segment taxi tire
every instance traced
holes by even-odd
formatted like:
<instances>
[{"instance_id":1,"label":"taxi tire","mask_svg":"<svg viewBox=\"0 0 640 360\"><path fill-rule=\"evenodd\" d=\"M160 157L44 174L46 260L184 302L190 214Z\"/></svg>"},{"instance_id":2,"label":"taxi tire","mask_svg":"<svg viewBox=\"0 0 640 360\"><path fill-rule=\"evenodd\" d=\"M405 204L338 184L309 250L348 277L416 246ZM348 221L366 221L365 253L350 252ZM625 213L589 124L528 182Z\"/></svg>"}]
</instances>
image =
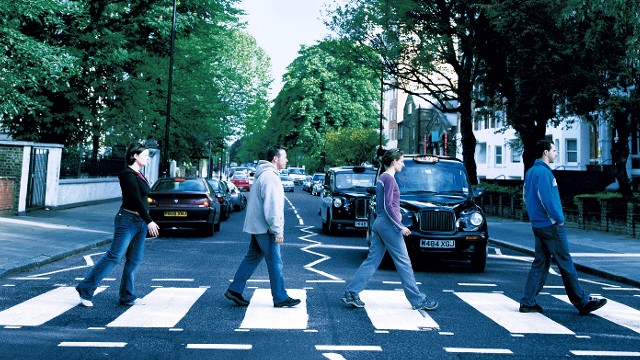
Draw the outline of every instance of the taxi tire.
<instances>
[{"instance_id":1,"label":"taxi tire","mask_svg":"<svg viewBox=\"0 0 640 360\"><path fill-rule=\"evenodd\" d=\"M486 266L487 256L487 247L485 246L480 251L476 250L471 256L470 264L471 266L471 271L478 273L484 272Z\"/></svg>"}]
</instances>

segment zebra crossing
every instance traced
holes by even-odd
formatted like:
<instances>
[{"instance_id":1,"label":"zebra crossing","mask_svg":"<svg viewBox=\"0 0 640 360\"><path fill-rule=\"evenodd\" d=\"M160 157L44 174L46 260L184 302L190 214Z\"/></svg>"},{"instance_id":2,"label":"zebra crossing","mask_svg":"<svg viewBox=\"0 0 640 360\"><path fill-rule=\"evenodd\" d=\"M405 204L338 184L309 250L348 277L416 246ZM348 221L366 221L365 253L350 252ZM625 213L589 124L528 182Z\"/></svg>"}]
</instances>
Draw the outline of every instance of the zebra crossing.
<instances>
[{"instance_id":1,"label":"zebra crossing","mask_svg":"<svg viewBox=\"0 0 640 360\"><path fill-rule=\"evenodd\" d=\"M105 326L109 328L173 328L186 316L194 305L207 291L208 287L189 288L181 287L157 287L142 299L144 305L136 305L128 308ZM574 331L556 322L544 314L536 313L523 314L518 312L519 302L499 292L453 292L454 295L486 318L512 334L530 334L575 335ZM364 313L376 331L416 331L447 328L438 322L437 312L420 312L412 310L402 291L392 290L366 290L360 293L361 298L366 304ZM308 330L310 321L309 308L309 297L313 297L313 289L287 289L290 296L301 299L301 304L293 308L273 308L270 290L257 288L251 295L251 303L247 308L238 329L243 330L259 329L282 330ZM79 300L74 287L61 286L0 311L0 326L7 328L40 326L67 312L79 305ZM630 306L609 299L608 305L593 314L634 332L640 334L640 311ZM569 304L568 298L564 295L551 295L558 300ZM105 286L96 289L96 296L108 288Z\"/></svg>"}]
</instances>

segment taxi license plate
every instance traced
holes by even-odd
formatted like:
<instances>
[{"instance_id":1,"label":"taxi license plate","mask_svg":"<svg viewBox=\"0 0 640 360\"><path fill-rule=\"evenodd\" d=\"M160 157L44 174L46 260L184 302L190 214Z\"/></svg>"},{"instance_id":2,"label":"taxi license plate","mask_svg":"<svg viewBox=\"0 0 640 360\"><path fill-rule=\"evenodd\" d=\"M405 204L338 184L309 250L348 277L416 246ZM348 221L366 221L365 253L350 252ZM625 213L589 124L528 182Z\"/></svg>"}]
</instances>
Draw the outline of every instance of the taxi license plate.
<instances>
[{"instance_id":1,"label":"taxi license plate","mask_svg":"<svg viewBox=\"0 0 640 360\"><path fill-rule=\"evenodd\" d=\"M425 248L455 248L455 240L435 240L421 239L420 242L420 247Z\"/></svg>"},{"instance_id":2,"label":"taxi license plate","mask_svg":"<svg viewBox=\"0 0 640 360\"><path fill-rule=\"evenodd\" d=\"M187 212L185 211L165 211L164 214L164 216L169 217L185 217L187 216Z\"/></svg>"},{"instance_id":3,"label":"taxi license plate","mask_svg":"<svg viewBox=\"0 0 640 360\"><path fill-rule=\"evenodd\" d=\"M367 227L367 222L365 221L356 221L355 223L355 227Z\"/></svg>"}]
</instances>

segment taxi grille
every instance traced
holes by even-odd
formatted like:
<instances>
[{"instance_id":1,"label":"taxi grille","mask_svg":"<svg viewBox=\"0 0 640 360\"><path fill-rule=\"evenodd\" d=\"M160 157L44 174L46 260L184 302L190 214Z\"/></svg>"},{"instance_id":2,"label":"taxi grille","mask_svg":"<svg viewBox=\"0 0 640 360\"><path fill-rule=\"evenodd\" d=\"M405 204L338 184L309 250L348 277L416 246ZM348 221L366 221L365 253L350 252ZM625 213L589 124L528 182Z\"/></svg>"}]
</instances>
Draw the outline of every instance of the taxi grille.
<instances>
[{"instance_id":1,"label":"taxi grille","mask_svg":"<svg viewBox=\"0 0 640 360\"><path fill-rule=\"evenodd\" d=\"M367 219L368 217L367 211L369 206L369 199L356 199L354 202L355 215L356 219Z\"/></svg>"},{"instance_id":2,"label":"taxi grille","mask_svg":"<svg viewBox=\"0 0 640 360\"><path fill-rule=\"evenodd\" d=\"M455 231L455 216L453 212L449 211L423 210L420 214L420 231L444 231L451 232Z\"/></svg>"}]
</instances>

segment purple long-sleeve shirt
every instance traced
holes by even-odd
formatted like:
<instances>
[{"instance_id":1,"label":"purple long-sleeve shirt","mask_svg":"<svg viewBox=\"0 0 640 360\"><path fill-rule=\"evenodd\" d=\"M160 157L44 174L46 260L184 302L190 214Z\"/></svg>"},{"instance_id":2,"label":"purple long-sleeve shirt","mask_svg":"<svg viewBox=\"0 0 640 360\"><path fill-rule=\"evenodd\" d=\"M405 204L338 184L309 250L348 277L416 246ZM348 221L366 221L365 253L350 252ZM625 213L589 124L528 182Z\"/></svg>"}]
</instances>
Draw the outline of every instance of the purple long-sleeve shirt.
<instances>
[{"instance_id":1,"label":"purple long-sleeve shirt","mask_svg":"<svg viewBox=\"0 0 640 360\"><path fill-rule=\"evenodd\" d=\"M398 185L394 177L385 172L379 176L376 186L376 198L377 214L378 216L385 215L397 226L400 228L404 227L401 222L402 218L400 211L400 194Z\"/></svg>"}]
</instances>

